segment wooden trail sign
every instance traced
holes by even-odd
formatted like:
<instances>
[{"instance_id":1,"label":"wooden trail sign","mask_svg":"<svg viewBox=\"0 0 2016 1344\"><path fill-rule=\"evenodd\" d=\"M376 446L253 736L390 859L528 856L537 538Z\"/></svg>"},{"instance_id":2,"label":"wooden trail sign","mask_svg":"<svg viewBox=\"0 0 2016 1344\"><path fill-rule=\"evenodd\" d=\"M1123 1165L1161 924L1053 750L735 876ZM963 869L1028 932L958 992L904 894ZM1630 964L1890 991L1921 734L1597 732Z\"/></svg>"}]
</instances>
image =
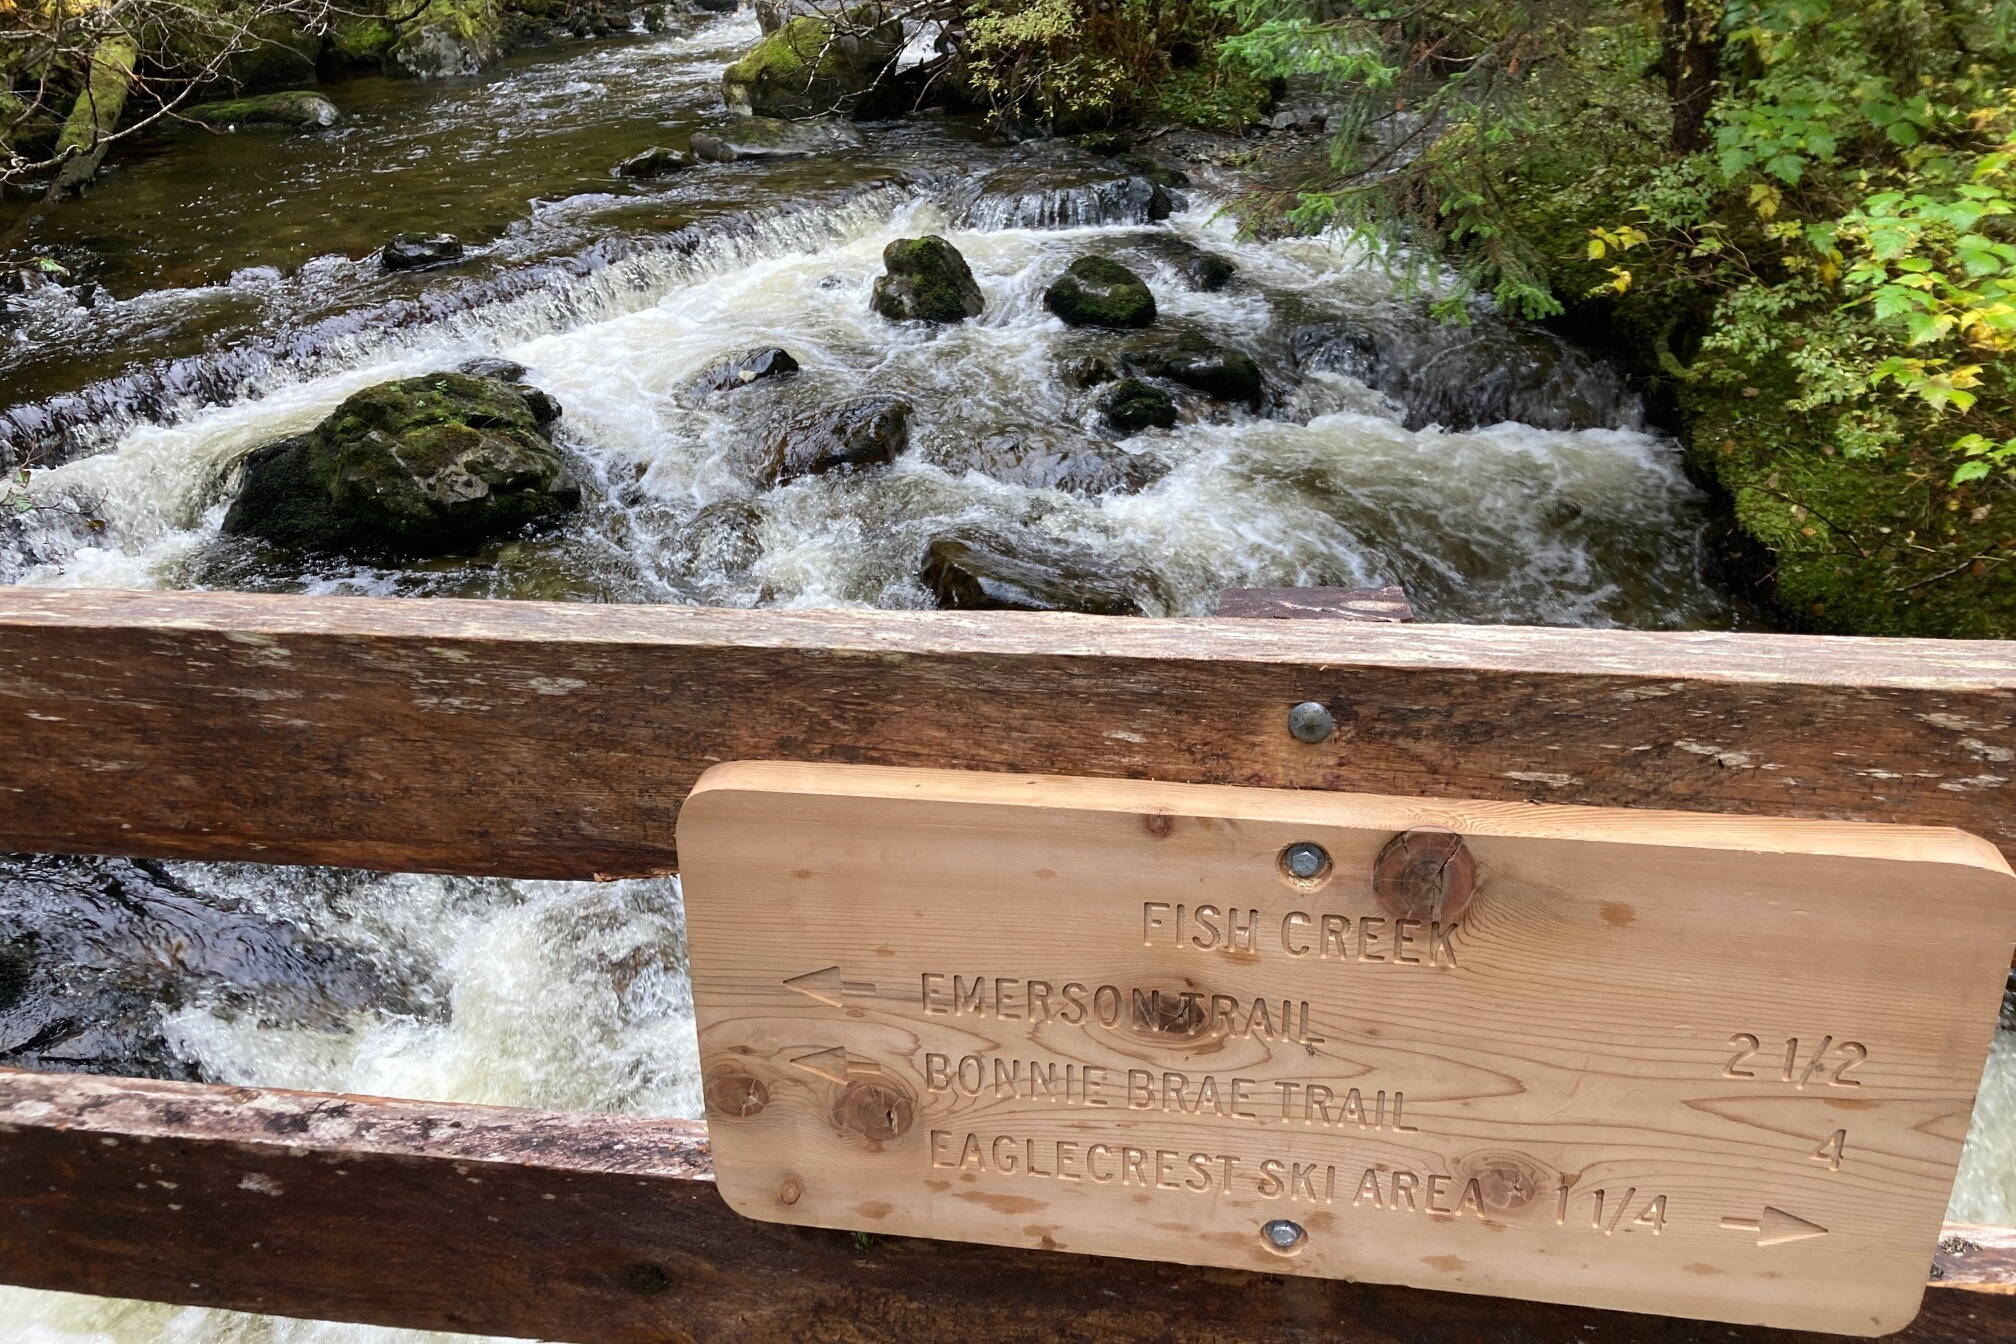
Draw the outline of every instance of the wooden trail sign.
<instances>
[{"instance_id":1,"label":"wooden trail sign","mask_svg":"<svg viewBox=\"0 0 2016 1344\"><path fill-rule=\"evenodd\" d=\"M1899 1330L1917 1313L2016 934L2016 879L1992 845L1955 829L845 766L735 763L703 775L678 820L694 988L717 1179L730 1206L753 1219L1475 1292L1862 1335Z\"/></svg>"}]
</instances>

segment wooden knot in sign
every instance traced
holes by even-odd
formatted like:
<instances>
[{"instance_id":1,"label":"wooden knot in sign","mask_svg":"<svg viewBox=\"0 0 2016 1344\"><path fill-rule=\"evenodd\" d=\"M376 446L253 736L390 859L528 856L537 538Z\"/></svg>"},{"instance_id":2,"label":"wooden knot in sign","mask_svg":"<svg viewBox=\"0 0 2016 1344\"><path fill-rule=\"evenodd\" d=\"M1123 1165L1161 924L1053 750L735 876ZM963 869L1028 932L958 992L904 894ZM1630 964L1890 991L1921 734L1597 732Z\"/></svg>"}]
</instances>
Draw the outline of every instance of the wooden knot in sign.
<instances>
[{"instance_id":1,"label":"wooden knot in sign","mask_svg":"<svg viewBox=\"0 0 2016 1344\"><path fill-rule=\"evenodd\" d=\"M1476 862L1461 837L1453 832L1433 829L1413 829L1399 833L1384 846L1373 865L1373 892L1380 905L1397 918L1451 924L1460 918L1472 899L1476 878Z\"/></svg>"}]
</instances>

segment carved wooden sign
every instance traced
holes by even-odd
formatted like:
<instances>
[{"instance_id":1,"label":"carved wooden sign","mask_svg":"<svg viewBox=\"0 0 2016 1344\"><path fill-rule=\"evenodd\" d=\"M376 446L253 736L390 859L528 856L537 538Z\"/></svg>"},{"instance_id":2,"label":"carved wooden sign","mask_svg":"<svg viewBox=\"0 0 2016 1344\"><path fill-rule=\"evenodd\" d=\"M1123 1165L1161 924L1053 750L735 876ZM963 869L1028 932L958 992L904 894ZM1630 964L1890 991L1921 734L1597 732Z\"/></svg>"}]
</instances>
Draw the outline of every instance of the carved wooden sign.
<instances>
[{"instance_id":1,"label":"carved wooden sign","mask_svg":"<svg viewBox=\"0 0 2016 1344\"><path fill-rule=\"evenodd\" d=\"M741 1214L770 1221L1419 1286L1864 1335L1898 1330L1915 1315L1969 1118L2016 929L2016 878L1987 841L1933 828L839 766L739 763L710 770L687 801L678 829L709 1122L721 1192Z\"/></svg>"}]
</instances>

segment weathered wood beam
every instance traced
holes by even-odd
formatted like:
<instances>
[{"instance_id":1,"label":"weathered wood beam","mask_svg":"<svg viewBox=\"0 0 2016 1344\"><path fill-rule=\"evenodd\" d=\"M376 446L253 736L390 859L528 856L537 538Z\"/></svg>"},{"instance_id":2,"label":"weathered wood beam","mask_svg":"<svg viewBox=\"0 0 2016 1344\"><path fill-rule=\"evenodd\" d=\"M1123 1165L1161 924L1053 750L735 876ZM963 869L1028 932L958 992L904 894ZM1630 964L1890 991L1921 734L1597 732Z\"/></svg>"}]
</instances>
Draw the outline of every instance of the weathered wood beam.
<instances>
[{"instance_id":1,"label":"weathered wood beam","mask_svg":"<svg viewBox=\"0 0 2016 1344\"><path fill-rule=\"evenodd\" d=\"M1250 619L1330 619L1397 623L1414 621L1414 611L1403 589L1395 585L1373 588L1321 587L1265 588L1234 588L1221 591L1214 614L1221 618Z\"/></svg>"},{"instance_id":2,"label":"weathered wood beam","mask_svg":"<svg viewBox=\"0 0 2016 1344\"><path fill-rule=\"evenodd\" d=\"M700 771L721 760L763 758L959 768L1957 825L2016 851L2016 645L1997 643L1283 621L1145 620L1036 614L765 611L464 601L0 589L0 847L560 878L657 873L673 869L676 808ZM1331 706L1338 729L1314 745L1290 736L1287 710L1312 699Z\"/></svg>"},{"instance_id":3,"label":"weathered wood beam","mask_svg":"<svg viewBox=\"0 0 2016 1344\"><path fill-rule=\"evenodd\" d=\"M1666 1344L1701 1333L1697 1323L1497 1299L922 1240L872 1238L744 1221L720 1201L700 1124L133 1080L0 1072L0 1282L303 1317L602 1344L797 1344L808 1339L1084 1344L1429 1344L1452 1339L1519 1339L1531 1344ZM1969 1344L2016 1337L2016 1297L1938 1289L1900 1344ZM1823 1336L1715 1326L1726 1344L1794 1344Z\"/></svg>"}]
</instances>

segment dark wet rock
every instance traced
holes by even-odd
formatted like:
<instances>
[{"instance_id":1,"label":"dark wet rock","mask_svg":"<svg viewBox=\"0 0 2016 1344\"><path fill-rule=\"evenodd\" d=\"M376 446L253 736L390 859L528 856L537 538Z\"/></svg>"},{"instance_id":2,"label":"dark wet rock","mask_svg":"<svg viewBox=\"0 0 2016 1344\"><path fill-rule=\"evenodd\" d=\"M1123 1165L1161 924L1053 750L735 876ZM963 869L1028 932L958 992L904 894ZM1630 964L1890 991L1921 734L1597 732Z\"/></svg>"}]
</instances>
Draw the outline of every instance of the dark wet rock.
<instances>
[{"instance_id":1,"label":"dark wet rock","mask_svg":"<svg viewBox=\"0 0 2016 1344\"><path fill-rule=\"evenodd\" d=\"M1177 408L1168 393L1138 379L1128 378L1115 383L1099 399L1100 414L1106 424L1121 435L1130 435L1149 428L1172 428L1177 420Z\"/></svg>"},{"instance_id":2,"label":"dark wet rock","mask_svg":"<svg viewBox=\"0 0 2016 1344\"><path fill-rule=\"evenodd\" d=\"M963 255L942 236L929 235L919 238L899 238L888 244L883 253L885 273L875 281L871 305L878 314L893 321L913 320L937 323L955 323L982 314L984 298Z\"/></svg>"},{"instance_id":3,"label":"dark wet rock","mask_svg":"<svg viewBox=\"0 0 2016 1344\"><path fill-rule=\"evenodd\" d=\"M521 388L493 379L443 372L368 388L352 396L311 432L257 449L243 461L241 490L224 519L223 531L295 548L432 556L508 534L532 523L549 520L579 505L580 490L543 429L558 405L536 406Z\"/></svg>"},{"instance_id":4,"label":"dark wet rock","mask_svg":"<svg viewBox=\"0 0 2016 1344\"><path fill-rule=\"evenodd\" d=\"M834 115L872 117L894 110L886 79L903 44L902 25L877 5L865 4L843 12L791 17L766 35L723 73L723 100L730 109L769 117L794 118Z\"/></svg>"},{"instance_id":5,"label":"dark wet rock","mask_svg":"<svg viewBox=\"0 0 2016 1344\"><path fill-rule=\"evenodd\" d=\"M846 122L834 118L794 121L768 116L751 116L693 135L691 143L695 157L712 163L811 156L856 151L866 145L861 133Z\"/></svg>"},{"instance_id":6,"label":"dark wet rock","mask_svg":"<svg viewBox=\"0 0 2016 1344\"><path fill-rule=\"evenodd\" d=\"M691 0L692 7L699 12L712 13L725 13L732 12L739 7L740 0Z\"/></svg>"},{"instance_id":7,"label":"dark wet rock","mask_svg":"<svg viewBox=\"0 0 2016 1344\"><path fill-rule=\"evenodd\" d=\"M475 378L489 378L508 384L525 402L539 428L544 431L561 417L563 411L556 399L529 381L530 374L526 366L500 357L484 356L465 361L454 371Z\"/></svg>"},{"instance_id":8,"label":"dark wet rock","mask_svg":"<svg viewBox=\"0 0 2016 1344\"><path fill-rule=\"evenodd\" d=\"M1156 319L1156 306L1152 292L1137 274L1114 260L1100 256L1083 256L1072 262L1063 275L1049 286L1044 295L1045 306L1068 325L1122 329L1146 327Z\"/></svg>"},{"instance_id":9,"label":"dark wet rock","mask_svg":"<svg viewBox=\"0 0 2016 1344\"><path fill-rule=\"evenodd\" d=\"M340 118L339 110L327 97L310 90L295 90L221 101L202 103L182 110L178 115L191 122L216 130L229 130L244 127L320 130L336 125Z\"/></svg>"},{"instance_id":10,"label":"dark wet rock","mask_svg":"<svg viewBox=\"0 0 2016 1344\"><path fill-rule=\"evenodd\" d=\"M763 476L767 484L781 485L797 479L840 469L876 465L891 461L907 448L910 404L896 397L878 395L865 397L794 419L784 426L773 442Z\"/></svg>"},{"instance_id":11,"label":"dark wet rock","mask_svg":"<svg viewBox=\"0 0 2016 1344\"><path fill-rule=\"evenodd\" d=\"M465 254L464 245L453 234L399 234L381 251L381 265L388 270L414 270L430 268L461 260Z\"/></svg>"},{"instance_id":12,"label":"dark wet rock","mask_svg":"<svg viewBox=\"0 0 2016 1344\"><path fill-rule=\"evenodd\" d=\"M1204 292L1216 292L1225 288L1237 274L1236 264L1221 255L1210 251L1178 233L1162 229L1141 231L1126 238L1128 250L1142 252L1175 272L1178 279L1189 288Z\"/></svg>"},{"instance_id":13,"label":"dark wet rock","mask_svg":"<svg viewBox=\"0 0 2016 1344\"><path fill-rule=\"evenodd\" d=\"M1138 492L1166 474L1168 466L1155 456L1129 453L1113 443L1018 426L933 451L933 459L951 471L974 470L1000 481L1032 489L1052 489L1088 496Z\"/></svg>"},{"instance_id":14,"label":"dark wet rock","mask_svg":"<svg viewBox=\"0 0 2016 1344\"><path fill-rule=\"evenodd\" d=\"M985 228L1069 228L1122 224L1147 224L1167 218L1176 205L1165 186L1113 160L1090 154L1066 141L1032 141L1016 150L1016 161L988 175L953 201L954 208L972 224Z\"/></svg>"},{"instance_id":15,"label":"dark wet rock","mask_svg":"<svg viewBox=\"0 0 2016 1344\"><path fill-rule=\"evenodd\" d=\"M821 12L821 0L754 0L753 8L761 32L767 34L775 32L787 22L798 17L818 17Z\"/></svg>"},{"instance_id":16,"label":"dark wet rock","mask_svg":"<svg viewBox=\"0 0 2016 1344\"><path fill-rule=\"evenodd\" d=\"M1166 607L1159 585L1152 576L1118 569L1106 558L1031 531L1000 533L963 529L935 536L926 546L919 567L919 580L941 610L1066 611L1100 615L1139 615L1151 607Z\"/></svg>"},{"instance_id":17,"label":"dark wet rock","mask_svg":"<svg viewBox=\"0 0 2016 1344\"><path fill-rule=\"evenodd\" d=\"M617 164L613 171L616 176L633 179L654 179L672 175L691 166L689 155L674 149L660 146L648 149L630 157Z\"/></svg>"},{"instance_id":18,"label":"dark wet rock","mask_svg":"<svg viewBox=\"0 0 2016 1344\"><path fill-rule=\"evenodd\" d=\"M1165 188L1184 188L1191 184L1188 174L1174 166L1144 154L1127 152L1111 156L1115 164L1133 174Z\"/></svg>"},{"instance_id":19,"label":"dark wet rock","mask_svg":"<svg viewBox=\"0 0 2016 1344\"><path fill-rule=\"evenodd\" d=\"M1640 426L1641 405L1612 368L1543 329L1486 311L1474 313L1467 325L1440 321L1422 306L1395 303L1306 325L1292 332L1288 341L1296 364L1305 372L1336 372L1352 377L1399 403L1409 429L1437 425L1457 431L1511 420L1550 430Z\"/></svg>"},{"instance_id":20,"label":"dark wet rock","mask_svg":"<svg viewBox=\"0 0 2016 1344\"><path fill-rule=\"evenodd\" d=\"M163 865L143 861L51 856L0 855L0 1067L195 1079L195 1064L175 1056L161 1034L164 1013L196 1004L227 1015L249 1013L268 1024L340 1031L351 1013L375 1005L411 1010L398 989L361 953L313 938L290 925L188 885Z\"/></svg>"},{"instance_id":21,"label":"dark wet rock","mask_svg":"<svg viewBox=\"0 0 2016 1344\"><path fill-rule=\"evenodd\" d=\"M1264 397L1265 385L1259 365L1252 356L1220 344L1195 331L1185 331L1171 338L1142 338L1121 349L1118 358L1125 368L1145 377L1170 381L1215 400L1242 403L1257 408Z\"/></svg>"},{"instance_id":22,"label":"dark wet rock","mask_svg":"<svg viewBox=\"0 0 2016 1344\"><path fill-rule=\"evenodd\" d=\"M774 346L742 350L727 356L703 372L698 379L698 386L709 392L727 392L761 381L796 373L800 367L795 358L782 348Z\"/></svg>"},{"instance_id":23,"label":"dark wet rock","mask_svg":"<svg viewBox=\"0 0 2016 1344\"><path fill-rule=\"evenodd\" d=\"M1225 288L1237 275L1237 267L1233 262L1221 255L1200 250L1199 254L1181 268L1182 273L1195 289L1205 292L1217 292Z\"/></svg>"},{"instance_id":24,"label":"dark wet rock","mask_svg":"<svg viewBox=\"0 0 2016 1344\"><path fill-rule=\"evenodd\" d=\"M668 31L672 26L674 11L672 6L668 4L646 5L641 11L643 26L647 33L656 34Z\"/></svg>"},{"instance_id":25,"label":"dark wet rock","mask_svg":"<svg viewBox=\"0 0 2016 1344\"><path fill-rule=\"evenodd\" d=\"M678 548L686 561L685 570L705 578L736 579L749 573L762 555L760 532L764 514L751 501L730 499L716 501L701 508L680 534Z\"/></svg>"},{"instance_id":26,"label":"dark wet rock","mask_svg":"<svg viewBox=\"0 0 2016 1344\"><path fill-rule=\"evenodd\" d=\"M522 383L529 377L529 370L522 364L496 356L480 356L466 361L456 367L456 372L475 378L489 378L508 383Z\"/></svg>"}]
</instances>

